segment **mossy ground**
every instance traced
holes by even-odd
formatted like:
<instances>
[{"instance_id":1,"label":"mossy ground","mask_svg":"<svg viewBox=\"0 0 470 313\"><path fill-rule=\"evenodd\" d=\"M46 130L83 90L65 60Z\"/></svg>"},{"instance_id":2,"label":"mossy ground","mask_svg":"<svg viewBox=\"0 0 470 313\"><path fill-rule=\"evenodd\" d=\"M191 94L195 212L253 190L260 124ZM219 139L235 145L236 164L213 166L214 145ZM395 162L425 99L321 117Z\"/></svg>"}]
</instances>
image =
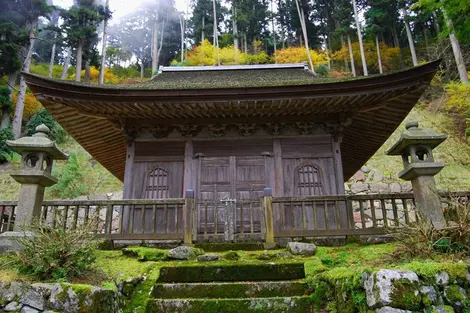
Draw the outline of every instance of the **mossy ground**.
<instances>
[{"instance_id":1,"label":"mossy ground","mask_svg":"<svg viewBox=\"0 0 470 313\"><path fill-rule=\"evenodd\" d=\"M138 253L134 255L124 255L121 250L103 251L96 251L97 259L89 273L71 281L71 283L89 284L101 286L110 289L116 288L114 282L123 281L130 278L146 276L145 281L137 285L132 297L127 303L125 312L145 312L145 307L151 290L159 277L161 268L182 267L199 267L203 265L229 267L233 265L244 266L266 265L271 263L280 264L304 264L305 280L308 284L307 294L311 294L310 298L314 306L340 312L354 312L358 308L365 308L365 294L361 286L361 275L364 271L368 273L382 268L397 269L406 269L414 271L423 279L432 279L436 273L443 271L448 272L451 278L459 280L465 277L468 264L464 262L440 255L436 255L433 260L418 259L410 260L393 258L393 253L398 247L395 243L376 245L368 245L350 244L340 247L318 247L316 256L294 256L289 259L282 259L276 258L276 254L287 251L283 249L264 251L247 251L237 250L238 260L228 260L224 257L228 252L213 252L221 257L220 261L200 263L195 260L181 261L172 260L158 261L144 261ZM18 274L6 264L1 263L6 259L0 256L0 274L2 281L25 280L32 282L34 278ZM148 248L142 249L133 249L150 260L154 252L157 256L162 250ZM341 299L335 299L339 294L348 295Z\"/></svg>"}]
</instances>

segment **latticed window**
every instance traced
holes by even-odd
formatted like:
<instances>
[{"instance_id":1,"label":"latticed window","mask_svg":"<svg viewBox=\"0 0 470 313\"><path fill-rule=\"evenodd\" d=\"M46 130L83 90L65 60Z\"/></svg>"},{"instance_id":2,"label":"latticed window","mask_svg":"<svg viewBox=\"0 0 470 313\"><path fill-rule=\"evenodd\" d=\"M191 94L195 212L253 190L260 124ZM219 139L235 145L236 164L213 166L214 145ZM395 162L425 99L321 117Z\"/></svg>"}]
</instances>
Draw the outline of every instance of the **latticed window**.
<instances>
[{"instance_id":1,"label":"latticed window","mask_svg":"<svg viewBox=\"0 0 470 313\"><path fill-rule=\"evenodd\" d=\"M323 195L323 186L321 178L321 174L319 168L314 165L308 164L298 168L297 172L296 187L298 195Z\"/></svg>"},{"instance_id":2,"label":"latticed window","mask_svg":"<svg viewBox=\"0 0 470 313\"><path fill-rule=\"evenodd\" d=\"M147 178L147 184L145 188L145 198L150 199L164 199L169 198L169 177L168 172L164 169L158 166L150 171Z\"/></svg>"}]
</instances>

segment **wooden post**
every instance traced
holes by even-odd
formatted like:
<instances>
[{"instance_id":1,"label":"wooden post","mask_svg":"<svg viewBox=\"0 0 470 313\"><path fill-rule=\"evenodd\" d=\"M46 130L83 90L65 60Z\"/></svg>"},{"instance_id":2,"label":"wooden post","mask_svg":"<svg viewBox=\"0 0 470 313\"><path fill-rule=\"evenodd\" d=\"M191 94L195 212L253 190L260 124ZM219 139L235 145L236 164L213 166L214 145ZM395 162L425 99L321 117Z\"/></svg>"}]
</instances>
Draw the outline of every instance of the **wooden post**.
<instances>
[{"instance_id":1,"label":"wooden post","mask_svg":"<svg viewBox=\"0 0 470 313\"><path fill-rule=\"evenodd\" d=\"M193 243L192 236L193 238L193 225L194 211L196 206L195 203L195 199L194 190L188 189L185 191L185 195L184 218L184 244L190 247Z\"/></svg>"},{"instance_id":2,"label":"wooden post","mask_svg":"<svg viewBox=\"0 0 470 313\"><path fill-rule=\"evenodd\" d=\"M273 217L272 194L272 189L270 188L265 188L264 191L264 197L263 202L264 210L265 214L266 224L265 248L274 248L276 244L275 245L274 234L274 222Z\"/></svg>"}]
</instances>

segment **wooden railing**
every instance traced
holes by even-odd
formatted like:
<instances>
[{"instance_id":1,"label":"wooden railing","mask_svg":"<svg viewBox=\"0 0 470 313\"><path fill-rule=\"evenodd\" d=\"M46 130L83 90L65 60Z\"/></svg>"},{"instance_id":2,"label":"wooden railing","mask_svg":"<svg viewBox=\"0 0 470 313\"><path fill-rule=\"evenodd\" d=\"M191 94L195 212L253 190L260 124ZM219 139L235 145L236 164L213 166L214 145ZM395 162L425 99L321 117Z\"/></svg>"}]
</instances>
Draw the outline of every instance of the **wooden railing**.
<instances>
[{"instance_id":1,"label":"wooden railing","mask_svg":"<svg viewBox=\"0 0 470 313\"><path fill-rule=\"evenodd\" d=\"M289 237L339 236L384 234L390 226L396 227L416 221L418 217L415 207L413 193L296 197L272 197L268 188L264 198L248 200L239 200L231 204L205 200L194 199L194 192L187 193L186 198L154 200L44 201L39 222L71 229L90 222L94 223L93 230L98 236L114 240L182 240L186 243L209 240L216 238L232 241L247 238L263 239L270 244L274 244L276 238ZM17 201L0 201L0 233L13 229ZM444 209L460 201L468 203L470 199L470 192L458 192L448 193L440 192Z\"/></svg>"},{"instance_id":2,"label":"wooden railing","mask_svg":"<svg viewBox=\"0 0 470 313\"><path fill-rule=\"evenodd\" d=\"M350 195L314 197L293 197L273 198L273 208L275 237L320 236L347 235L364 235L383 234L389 226L399 226L416 220L417 216L415 210L413 194L398 194Z\"/></svg>"},{"instance_id":3,"label":"wooden railing","mask_svg":"<svg viewBox=\"0 0 470 313\"><path fill-rule=\"evenodd\" d=\"M233 202L227 201L197 200L196 205L197 207L195 219L198 222L194 225L193 234L194 241L200 236L204 240L223 238L230 241L240 238L249 237L255 235L259 235L263 236L264 230L264 222L265 220L262 208L262 198L258 199L253 199L237 200Z\"/></svg>"},{"instance_id":4,"label":"wooden railing","mask_svg":"<svg viewBox=\"0 0 470 313\"><path fill-rule=\"evenodd\" d=\"M0 233L2 233L8 231L12 231L15 217L15 213L17 205L17 201L0 201Z\"/></svg>"}]
</instances>

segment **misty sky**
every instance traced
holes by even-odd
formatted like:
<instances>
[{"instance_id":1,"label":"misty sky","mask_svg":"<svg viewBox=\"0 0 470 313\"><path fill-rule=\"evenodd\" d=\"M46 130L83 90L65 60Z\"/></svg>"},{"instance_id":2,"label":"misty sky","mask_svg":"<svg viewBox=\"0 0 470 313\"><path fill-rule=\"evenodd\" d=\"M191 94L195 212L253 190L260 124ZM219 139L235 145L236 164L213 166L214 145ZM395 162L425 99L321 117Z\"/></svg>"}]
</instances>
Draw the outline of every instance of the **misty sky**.
<instances>
[{"instance_id":1,"label":"misty sky","mask_svg":"<svg viewBox=\"0 0 470 313\"><path fill-rule=\"evenodd\" d=\"M144 2L146 0L110 0L110 7L113 12L113 19L117 19L131 12L134 8L138 7L140 3ZM66 8L72 5L73 0L53 0L54 5L60 6ZM186 10L186 6L185 2L189 3L189 0L175 0L177 10L183 12Z\"/></svg>"}]
</instances>

